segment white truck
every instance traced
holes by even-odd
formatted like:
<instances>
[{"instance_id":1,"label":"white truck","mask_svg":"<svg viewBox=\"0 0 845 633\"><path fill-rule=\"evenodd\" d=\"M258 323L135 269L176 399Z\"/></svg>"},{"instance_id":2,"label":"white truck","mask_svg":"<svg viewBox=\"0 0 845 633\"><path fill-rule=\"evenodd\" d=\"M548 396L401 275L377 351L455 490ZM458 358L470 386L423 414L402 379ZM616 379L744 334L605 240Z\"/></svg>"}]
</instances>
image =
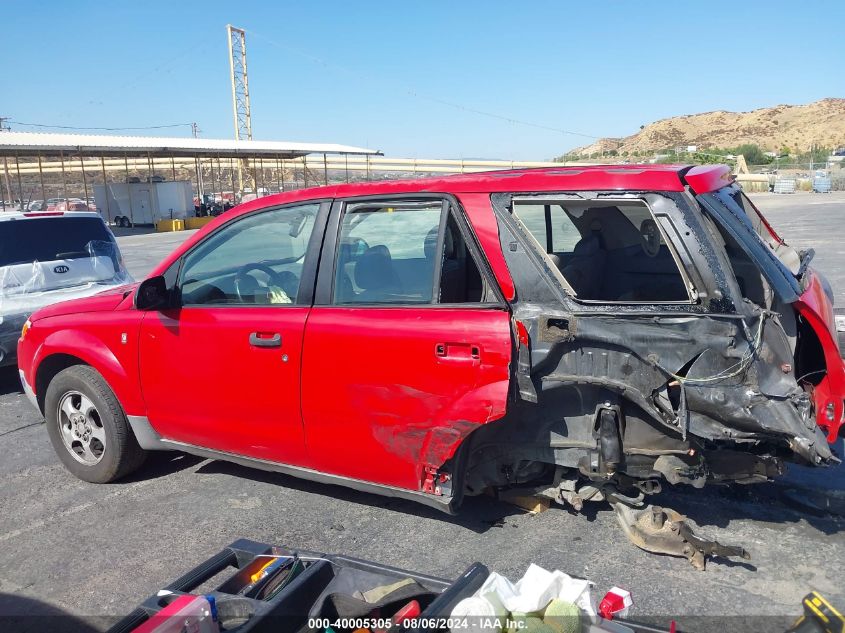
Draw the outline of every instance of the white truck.
<instances>
[{"instance_id":1,"label":"white truck","mask_svg":"<svg viewBox=\"0 0 845 633\"><path fill-rule=\"evenodd\" d=\"M147 182L109 183L105 185L95 185L94 189L96 206L105 220L118 226L153 225L163 219L183 219L194 215L193 189L190 181L155 181Z\"/></svg>"}]
</instances>

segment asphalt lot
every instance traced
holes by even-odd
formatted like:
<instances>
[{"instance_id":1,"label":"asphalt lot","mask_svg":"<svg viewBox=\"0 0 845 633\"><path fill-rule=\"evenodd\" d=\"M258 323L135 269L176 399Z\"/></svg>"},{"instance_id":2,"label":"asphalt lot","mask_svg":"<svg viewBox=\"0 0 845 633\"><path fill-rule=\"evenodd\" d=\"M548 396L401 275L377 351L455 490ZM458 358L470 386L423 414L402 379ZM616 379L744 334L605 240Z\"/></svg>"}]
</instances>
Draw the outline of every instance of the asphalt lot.
<instances>
[{"instance_id":1,"label":"asphalt lot","mask_svg":"<svg viewBox=\"0 0 845 633\"><path fill-rule=\"evenodd\" d=\"M77 623L77 630L100 630L108 625L109 617L127 612L149 594L240 536L310 550L343 553L444 577L454 577L476 559L516 580L531 562L595 580L597 598L614 584L633 591L637 617L676 618L685 630L783 630L789 618L775 622L760 617L798 615L801 598L812 588L820 591L841 607L845 607L841 570L845 561L845 466L816 471L795 468L786 481L745 488L696 490L682 487L662 494L657 502L687 514L702 534L747 547L753 558L748 562L711 561L706 572L698 572L683 560L644 553L626 541L609 506L588 507L582 516L558 508L533 516L487 498L471 499L457 518L421 506L174 453L152 455L146 466L128 480L108 485L91 485L75 479L58 463L39 417L20 392L15 371L0 371L0 615L16 612L73 614L87 620ZM815 265L829 275L840 305L845 305L845 248L840 241L845 194L756 195L754 199L791 244L817 249ZM123 230L118 238L131 274L140 279L188 233L156 235ZM810 512L784 498L784 491L794 485L823 490L838 507L838 513ZM206 389L210 395L223 385L184 385L184 389ZM26 621L33 631L46 629L48 621ZM727 616L731 619L700 619L696 616Z\"/></svg>"}]
</instances>

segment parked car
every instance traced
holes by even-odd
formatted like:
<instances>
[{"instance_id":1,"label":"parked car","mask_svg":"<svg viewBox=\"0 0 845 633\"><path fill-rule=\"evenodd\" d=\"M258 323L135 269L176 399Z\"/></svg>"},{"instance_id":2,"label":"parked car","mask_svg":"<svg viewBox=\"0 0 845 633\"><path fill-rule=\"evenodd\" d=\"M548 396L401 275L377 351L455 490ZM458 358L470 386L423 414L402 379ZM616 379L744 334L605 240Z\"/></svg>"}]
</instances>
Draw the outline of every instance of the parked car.
<instances>
[{"instance_id":1,"label":"parked car","mask_svg":"<svg viewBox=\"0 0 845 633\"><path fill-rule=\"evenodd\" d=\"M11 213L0 215L0 367L15 364L17 343L21 329L31 313L40 308L64 300L88 296L103 290L124 285L132 281L124 266L116 241L98 214L87 212Z\"/></svg>"},{"instance_id":2,"label":"parked car","mask_svg":"<svg viewBox=\"0 0 845 633\"><path fill-rule=\"evenodd\" d=\"M59 204L63 203L67 200L64 198L50 198L52 199L47 199L40 209L31 209L37 211L48 211L53 212L58 210L57 208Z\"/></svg>"},{"instance_id":3,"label":"parked car","mask_svg":"<svg viewBox=\"0 0 845 633\"><path fill-rule=\"evenodd\" d=\"M49 210L54 211L88 211L90 210L87 204L84 200L77 198L70 198L61 200L51 207Z\"/></svg>"},{"instance_id":4,"label":"parked car","mask_svg":"<svg viewBox=\"0 0 845 633\"><path fill-rule=\"evenodd\" d=\"M666 483L756 482L777 476L787 461L819 467L837 461L830 448L844 422L845 370L837 346L830 287L810 266L811 251L798 253L781 239L736 184L725 166L615 165L498 172L431 179L332 186L265 196L221 215L172 253L133 292L123 288L37 311L24 326L19 346L20 379L33 404L45 415L51 441L66 468L88 482L110 482L135 470L148 450L178 450L417 501L453 512L465 496L508 487L525 487L579 507L587 498L640 499Z\"/></svg>"}]
</instances>

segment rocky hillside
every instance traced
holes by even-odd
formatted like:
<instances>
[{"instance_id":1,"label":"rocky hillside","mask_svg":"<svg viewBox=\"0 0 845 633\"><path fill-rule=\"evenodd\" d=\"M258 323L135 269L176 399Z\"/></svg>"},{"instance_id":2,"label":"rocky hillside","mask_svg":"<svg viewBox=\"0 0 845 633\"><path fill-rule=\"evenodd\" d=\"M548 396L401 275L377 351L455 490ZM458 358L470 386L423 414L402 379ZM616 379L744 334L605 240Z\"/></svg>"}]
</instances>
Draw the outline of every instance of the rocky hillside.
<instances>
[{"instance_id":1,"label":"rocky hillside","mask_svg":"<svg viewBox=\"0 0 845 633\"><path fill-rule=\"evenodd\" d=\"M828 98L806 105L782 105L745 112L719 111L668 118L647 125L637 133L624 138L604 138L590 145L573 150L567 154L589 155L615 149L618 153L647 154L678 146L696 145L701 150L709 148L731 148L747 143L756 144L766 151L778 151L785 146L793 151L808 151L813 145L833 148L845 145L845 98Z\"/></svg>"}]
</instances>

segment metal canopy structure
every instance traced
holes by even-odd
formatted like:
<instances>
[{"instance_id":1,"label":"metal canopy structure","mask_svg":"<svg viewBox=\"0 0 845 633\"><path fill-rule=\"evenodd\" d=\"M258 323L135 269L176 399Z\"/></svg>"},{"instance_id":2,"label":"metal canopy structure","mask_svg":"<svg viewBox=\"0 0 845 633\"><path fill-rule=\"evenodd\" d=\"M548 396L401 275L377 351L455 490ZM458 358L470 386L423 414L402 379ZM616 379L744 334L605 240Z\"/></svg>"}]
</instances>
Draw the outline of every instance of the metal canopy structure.
<instances>
[{"instance_id":1,"label":"metal canopy structure","mask_svg":"<svg viewBox=\"0 0 845 633\"><path fill-rule=\"evenodd\" d=\"M0 157L12 157L34 155L45 157L78 156L179 157L254 158L270 158L291 159L313 154L368 155L382 155L377 150L337 144L195 138L92 135L74 134L19 132L0 132Z\"/></svg>"}]
</instances>

